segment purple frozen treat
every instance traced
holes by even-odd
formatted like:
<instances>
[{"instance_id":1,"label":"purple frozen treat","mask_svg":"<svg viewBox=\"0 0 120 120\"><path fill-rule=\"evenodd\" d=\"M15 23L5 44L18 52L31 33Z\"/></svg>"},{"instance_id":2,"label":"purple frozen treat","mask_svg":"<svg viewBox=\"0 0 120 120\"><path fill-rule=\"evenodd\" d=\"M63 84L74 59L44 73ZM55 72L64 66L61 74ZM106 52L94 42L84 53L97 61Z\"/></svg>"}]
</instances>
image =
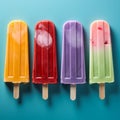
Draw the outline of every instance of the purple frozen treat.
<instances>
[{"instance_id":1,"label":"purple frozen treat","mask_svg":"<svg viewBox=\"0 0 120 120\"><path fill-rule=\"evenodd\" d=\"M67 21L63 26L63 34L62 49L62 53L61 70L61 83L66 84L84 84L86 81L85 64L84 53L84 47L83 34L83 30L82 26L78 21L72 20L71 21Z\"/></svg>"}]
</instances>

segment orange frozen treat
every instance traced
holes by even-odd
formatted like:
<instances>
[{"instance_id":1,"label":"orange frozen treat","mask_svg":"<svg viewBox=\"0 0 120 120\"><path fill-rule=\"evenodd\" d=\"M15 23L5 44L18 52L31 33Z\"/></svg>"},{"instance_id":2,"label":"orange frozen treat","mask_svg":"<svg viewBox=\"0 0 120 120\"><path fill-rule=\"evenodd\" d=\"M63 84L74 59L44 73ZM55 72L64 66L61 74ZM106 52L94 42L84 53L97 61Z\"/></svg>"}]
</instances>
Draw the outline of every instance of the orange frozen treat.
<instances>
[{"instance_id":1,"label":"orange frozen treat","mask_svg":"<svg viewBox=\"0 0 120 120\"><path fill-rule=\"evenodd\" d=\"M12 21L8 24L7 35L6 53L5 63L4 76L4 82L10 82L14 84L14 98L19 98L19 84L22 83L28 83L29 81L29 64L28 47L28 31L27 24L23 21L19 20L16 20Z\"/></svg>"}]
</instances>

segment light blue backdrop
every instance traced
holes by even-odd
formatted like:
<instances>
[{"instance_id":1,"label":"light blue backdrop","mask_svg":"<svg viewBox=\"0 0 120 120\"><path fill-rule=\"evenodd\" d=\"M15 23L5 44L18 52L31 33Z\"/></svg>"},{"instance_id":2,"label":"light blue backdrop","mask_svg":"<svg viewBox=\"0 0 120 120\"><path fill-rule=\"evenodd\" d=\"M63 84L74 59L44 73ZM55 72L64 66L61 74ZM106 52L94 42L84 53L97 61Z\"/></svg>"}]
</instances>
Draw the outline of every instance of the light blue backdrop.
<instances>
[{"instance_id":1,"label":"light blue backdrop","mask_svg":"<svg viewBox=\"0 0 120 120\"><path fill-rule=\"evenodd\" d=\"M120 8L120 0L0 0L0 120L34 120L32 119L39 120L99 120L120 120L120 12L119 14ZM6 31L8 22L14 19L20 19L25 20L28 24L29 28L30 66L30 74L32 70L33 47L34 29L34 25L40 20L47 19L51 20L55 23L57 32L57 44L58 58L58 62L59 76L60 74L61 53L62 33L62 26L65 21L71 19L75 19L79 21L83 24L84 28L85 40L85 45L87 76L87 84L83 85L79 85L77 88L77 100L74 102L70 101L69 96L69 85L64 86L59 84L57 85L53 85L49 86L49 100L44 101L41 96L41 85L36 86L31 83L27 85L21 85L21 98L17 101L13 99L12 94L12 84L6 84L3 82L4 62L5 58L6 36ZM115 83L106 85L106 99L103 101L100 100L98 96L98 85L88 85L88 69L89 47L89 27L91 22L97 19L104 19L108 21L111 27L112 40L113 50L113 55L115 74ZM60 76L59 79L60 82Z\"/></svg>"}]
</instances>

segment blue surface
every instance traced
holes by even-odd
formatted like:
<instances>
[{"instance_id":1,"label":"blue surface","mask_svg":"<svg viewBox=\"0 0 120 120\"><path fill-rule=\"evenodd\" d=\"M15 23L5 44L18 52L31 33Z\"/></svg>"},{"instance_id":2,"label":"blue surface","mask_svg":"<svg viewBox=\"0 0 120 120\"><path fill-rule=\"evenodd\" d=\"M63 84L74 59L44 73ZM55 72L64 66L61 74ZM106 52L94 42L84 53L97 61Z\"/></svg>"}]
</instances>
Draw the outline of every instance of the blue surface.
<instances>
[{"instance_id":1,"label":"blue surface","mask_svg":"<svg viewBox=\"0 0 120 120\"><path fill-rule=\"evenodd\" d=\"M120 8L120 0L28 0L0 0L0 61L0 120L27 120L25 119L34 120L32 119L39 120L71 120L111 120L115 119L116 120L120 120L120 59L120 14L119 15ZM5 84L3 81L4 64L6 41L6 31L8 22L14 19L23 19L28 23L29 29L30 56L30 74L32 70L33 44L34 30L34 26L39 20L46 19L50 19L55 23L57 32L57 39L58 61L58 68L60 72L61 54L62 32L62 25L66 20L75 19L79 21L83 24L85 33L85 47L86 57L87 79L88 83L88 72L89 42L89 26L92 21L98 19L104 19L108 21L111 27L112 40L113 48L113 55L115 74L115 83L106 85L106 99L103 101L100 100L98 96L98 85L91 85L91 86L87 84L83 85L79 85L77 91L77 100L74 102L70 101L69 96L69 85L49 85L49 100L44 101L41 96L41 85L36 86L31 83L27 85L21 85L21 98L17 101L13 99L12 94L12 84Z\"/></svg>"}]
</instances>

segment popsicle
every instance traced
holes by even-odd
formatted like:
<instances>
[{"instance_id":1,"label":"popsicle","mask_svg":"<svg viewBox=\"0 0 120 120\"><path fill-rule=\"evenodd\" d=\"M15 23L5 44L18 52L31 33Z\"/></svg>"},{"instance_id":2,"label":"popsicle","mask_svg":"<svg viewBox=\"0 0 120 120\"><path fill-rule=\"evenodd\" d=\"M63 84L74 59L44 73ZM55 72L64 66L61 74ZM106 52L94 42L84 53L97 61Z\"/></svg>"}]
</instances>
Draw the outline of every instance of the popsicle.
<instances>
[{"instance_id":1,"label":"popsicle","mask_svg":"<svg viewBox=\"0 0 120 120\"><path fill-rule=\"evenodd\" d=\"M102 20L96 20L91 24L90 31L90 84L97 83L99 84L99 97L102 99L106 98L105 97L105 83L109 83L114 82L114 75L113 68L112 51L111 40L110 31L110 27L108 23L106 21Z\"/></svg>"},{"instance_id":2,"label":"popsicle","mask_svg":"<svg viewBox=\"0 0 120 120\"><path fill-rule=\"evenodd\" d=\"M34 45L34 56L33 65L32 82L35 84L42 84L42 96L44 100L48 99L48 84L53 84L57 83L57 77L58 79L57 70L57 59L56 54L57 56L56 49L56 41L55 26L51 21L47 20L43 20L43 21L38 22L35 27Z\"/></svg>"},{"instance_id":3,"label":"popsicle","mask_svg":"<svg viewBox=\"0 0 120 120\"><path fill-rule=\"evenodd\" d=\"M81 24L77 21L75 20L71 20L66 22L65 23L63 26L63 34L62 49L62 53L61 70L61 83L66 84L70 84L70 96L71 100L75 100L76 98L76 84L82 84L86 83L86 76L85 67L84 50L84 45L83 32L83 28Z\"/></svg>"},{"instance_id":4,"label":"popsicle","mask_svg":"<svg viewBox=\"0 0 120 120\"><path fill-rule=\"evenodd\" d=\"M28 30L27 25L24 21L20 20L13 20L8 24L7 33L6 53L5 61L4 74L4 82L10 82L14 84L14 89L13 95L14 93L14 98L17 99L19 98L19 84L22 83L28 83L29 81L29 68L28 45Z\"/></svg>"}]
</instances>

